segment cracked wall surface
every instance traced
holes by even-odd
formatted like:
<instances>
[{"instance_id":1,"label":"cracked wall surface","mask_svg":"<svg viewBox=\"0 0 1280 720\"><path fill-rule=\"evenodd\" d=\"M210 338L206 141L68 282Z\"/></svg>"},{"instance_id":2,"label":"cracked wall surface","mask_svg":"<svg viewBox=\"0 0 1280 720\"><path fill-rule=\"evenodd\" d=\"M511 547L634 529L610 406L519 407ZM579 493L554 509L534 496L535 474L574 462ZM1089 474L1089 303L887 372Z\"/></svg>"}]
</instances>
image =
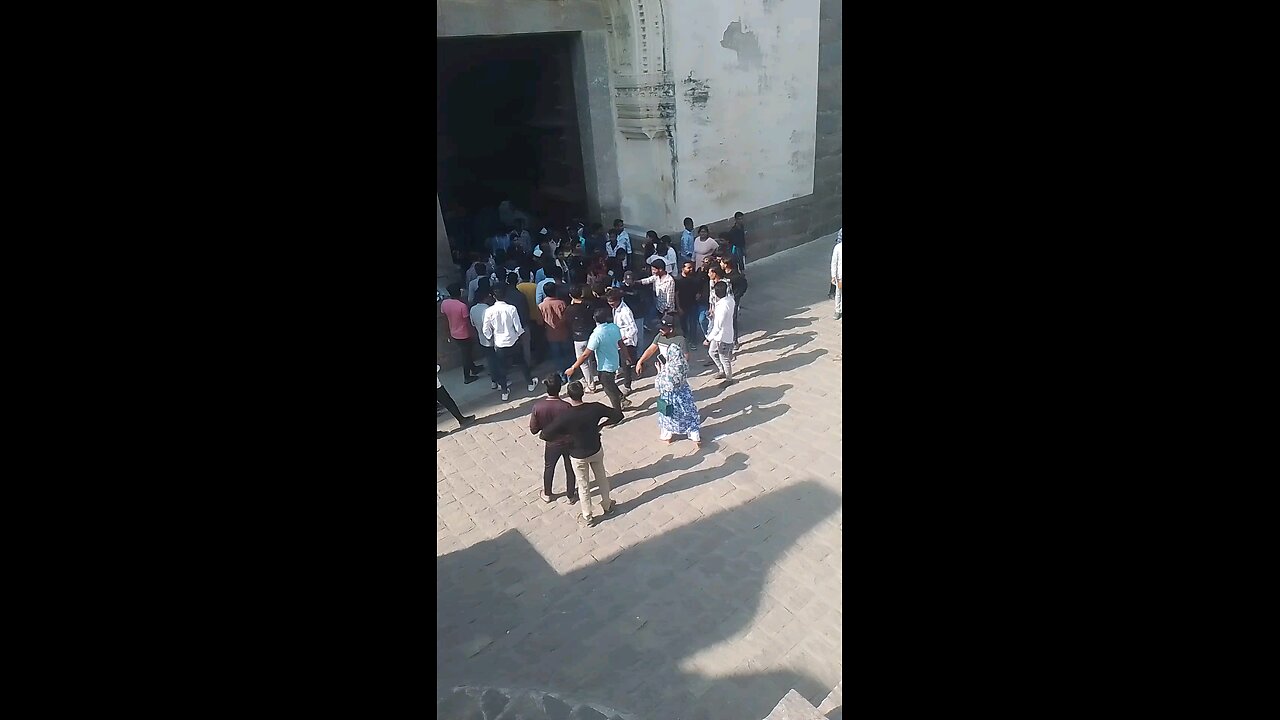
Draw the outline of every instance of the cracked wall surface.
<instances>
[{"instance_id":1,"label":"cracked wall surface","mask_svg":"<svg viewBox=\"0 0 1280 720\"><path fill-rule=\"evenodd\" d=\"M681 131L674 137L682 173L677 193L681 210L700 224L807 196L814 192L820 0L748 0L742 3L671 3L669 64L677 74L677 120Z\"/></svg>"}]
</instances>

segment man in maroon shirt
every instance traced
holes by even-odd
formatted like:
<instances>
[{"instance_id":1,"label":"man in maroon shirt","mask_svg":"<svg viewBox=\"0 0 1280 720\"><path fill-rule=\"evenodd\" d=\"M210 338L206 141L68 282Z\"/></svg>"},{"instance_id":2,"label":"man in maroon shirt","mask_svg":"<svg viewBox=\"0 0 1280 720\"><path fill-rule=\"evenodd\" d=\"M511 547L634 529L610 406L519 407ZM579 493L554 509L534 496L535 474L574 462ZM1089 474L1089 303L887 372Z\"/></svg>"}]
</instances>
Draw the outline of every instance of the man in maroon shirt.
<instances>
[{"instance_id":1,"label":"man in maroon shirt","mask_svg":"<svg viewBox=\"0 0 1280 720\"><path fill-rule=\"evenodd\" d=\"M543 286L545 296L539 307L545 328L545 334L553 367L558 368L566 367L573 363L572 348L570 341L569 319L565 317L567 307L557 283L551 282ZM562 376L562 381L567 382L568 378Z\"/></svg>"},{"instance_id":2,"label":"man in maroon shirt","mask_svg":"<svg viewBox=\"0 0 1280 720\"><path fill-rule=\"evenodd\" d=\"M543 491L539 494L544 502L549 503L553 501L552 483L556 465L562 458L566 473L566 495L570 504L576 504L579 500L575 479L575 475L569 453L573 443L573 437L567 435L546 443L544 455ZM560 372L553 372L542 381L546 388L547 397L539 400L533 406L529 426L531 434L537 435L557 418L572 407L558 396L562 386Z\"/></svg>"}]
</instances>

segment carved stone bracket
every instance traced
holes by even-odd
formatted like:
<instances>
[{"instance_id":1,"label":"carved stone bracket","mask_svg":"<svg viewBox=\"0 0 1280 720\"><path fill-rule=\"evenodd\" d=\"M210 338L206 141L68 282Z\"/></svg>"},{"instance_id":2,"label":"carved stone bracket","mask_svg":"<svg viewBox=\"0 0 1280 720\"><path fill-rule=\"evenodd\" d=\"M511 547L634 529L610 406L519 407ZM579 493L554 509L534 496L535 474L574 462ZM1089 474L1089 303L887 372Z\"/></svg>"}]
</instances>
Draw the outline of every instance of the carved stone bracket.
<instances>
[{"instance_id":1,"label":"carved stone bracket","mask_svg":"<svg viewBox=\"0 0 1280 720\"><path fill-rule=\"evenodd\" d=\"M619 132L627 139L653 139L670 137L675 111L675 83L668 72L633 75L614 75L615 100Z\"/></svg>"}]
</instances>

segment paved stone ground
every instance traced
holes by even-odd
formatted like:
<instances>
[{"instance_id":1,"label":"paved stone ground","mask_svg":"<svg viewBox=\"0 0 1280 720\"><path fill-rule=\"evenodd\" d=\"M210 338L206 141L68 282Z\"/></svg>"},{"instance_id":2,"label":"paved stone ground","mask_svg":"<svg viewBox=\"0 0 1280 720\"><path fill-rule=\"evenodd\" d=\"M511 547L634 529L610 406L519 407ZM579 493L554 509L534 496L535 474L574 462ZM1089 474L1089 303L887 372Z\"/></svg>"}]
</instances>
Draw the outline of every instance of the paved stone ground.
<instances>
[{"instance_id":1,"label":"paved stone ground","mask_svg":"<svg viewBox=\"0 0 1280 720\"><path fill-rule=\"evenodd\" d=\"M750 286L741 315L743 346L734 364L739 383L724 389L696 359L692 388L703 419L703 449L681 439L669 447L658 443L652 376L638 382L626 423L604 431L603 442L617 510L593 528L581 528L573 519L578 506L540 502L542 442L528 432L528 408L539 396L516 383L509 403L502 403L486 379L463 386L460 368L440 376L466 414L478 414L480 423L460 432L449 414L437 417L437 699L449 699L458 685L557 694L643 720L750 720L763 718L791 688L817 706L842 679L841 550L842 520L841 326L826 295L833 235L747 265ZM563 493L563 467L554 486Z\"/></svg>"}]
</instances>

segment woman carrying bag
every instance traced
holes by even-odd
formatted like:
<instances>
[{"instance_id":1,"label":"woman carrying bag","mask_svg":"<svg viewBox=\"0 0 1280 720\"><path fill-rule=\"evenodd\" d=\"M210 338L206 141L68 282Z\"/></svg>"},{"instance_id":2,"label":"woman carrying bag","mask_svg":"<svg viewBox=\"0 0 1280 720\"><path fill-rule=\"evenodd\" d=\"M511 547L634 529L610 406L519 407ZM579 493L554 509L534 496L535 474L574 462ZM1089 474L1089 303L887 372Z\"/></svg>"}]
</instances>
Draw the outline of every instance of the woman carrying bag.
<instances>
[{"instance_id":1,"label":"woman carrying bag","mask_svg":"<svg viewBox=\"0 0 1280 720\"><path fill-rule=\"evenodd\" d=\"M685 434L700 449L700 418L688 382L689 368L682 338L675 335L676 316L667 313L660 321L660 333L642 356L636 367L638 373L643 373L643 363L656 355L659 366L659 370L655 385L659 394L657 416L661 441L670 445L673 434Z\"/></svg>"}]
</instances>

